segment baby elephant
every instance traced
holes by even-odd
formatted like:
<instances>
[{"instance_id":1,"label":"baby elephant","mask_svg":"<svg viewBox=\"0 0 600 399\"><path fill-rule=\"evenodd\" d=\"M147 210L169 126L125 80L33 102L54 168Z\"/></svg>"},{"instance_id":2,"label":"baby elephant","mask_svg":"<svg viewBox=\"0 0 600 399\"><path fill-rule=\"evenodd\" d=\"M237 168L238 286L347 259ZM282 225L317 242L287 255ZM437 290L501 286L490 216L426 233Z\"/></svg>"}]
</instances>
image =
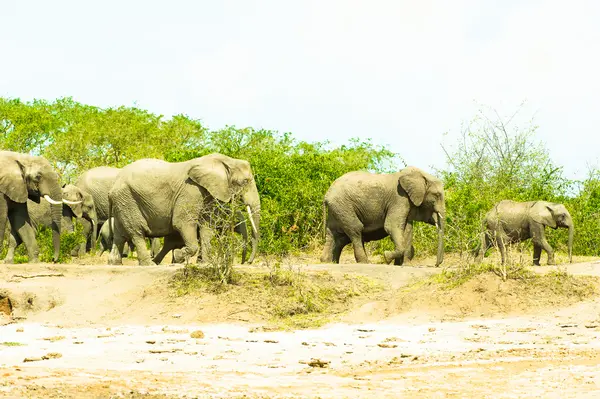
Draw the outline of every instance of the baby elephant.
<instances>
[{"instance_id":1,"label":"baby elephant","mask_svg":"<svg viewBox=\"0 0 600 399\"><path fill-rule=\"evenodd\" d=\"M534 265L540 265L541 251L545 250L548 256L548 265L555 265L554 252L545 237L544 230L547 225L554 229L561 227L569 229L568 248L569 262L572 262L572 248L574 228L571 216L563 204L541 201L517 202L509 200L503 200L498 203L486 214L483 224L483 230L480 247L477 254L477 259L481 261L486 252L495 242L500 251L503 265L506 260L505 244L521 242L529 238L533 240L534 249L533 260Z\"/></svg>"}]
</instances>

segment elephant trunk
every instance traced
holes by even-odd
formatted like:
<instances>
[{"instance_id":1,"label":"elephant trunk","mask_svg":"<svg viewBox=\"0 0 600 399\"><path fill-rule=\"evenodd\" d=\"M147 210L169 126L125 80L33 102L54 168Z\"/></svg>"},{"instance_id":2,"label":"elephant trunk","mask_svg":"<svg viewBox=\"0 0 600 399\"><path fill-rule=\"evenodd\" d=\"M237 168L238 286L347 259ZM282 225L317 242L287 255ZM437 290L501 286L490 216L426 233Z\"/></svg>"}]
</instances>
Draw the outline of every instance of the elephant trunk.
<instances>
[{"instance_id":1,"label":"elephant trunk","mask_svg":"<svg viewBox=\"0 0 600 399\"><path fill-rule=\"evenodd\" d=\"M436 216L437 221L438 235L438 245L437 254L436 267L440 265L443 261L444 251L444 242L443 242L445 223L445 218L443 213L437 213L437 218Z\"/></svg>"},{"instance_id":2,"label":"elephant trunk","mask_svg":"<svg viewBox=\"0 0 600 399\"><path fill-rule=\"evenodd\" d=\"M243 202L246 206L246 209L250 222L252 234L252 249L251 254L248 260L250 264L254 261L258 251L258 245L260 238L260 210L261 208L259 194L254 180L253 179L250 188L244 193Z\"/></svg>"},{"instance_id":3,"label":"elephant trunk","mask_svg":"<svg viewBox=\"0 0 600 399\"><path fill-rule=\"evenodd\" d=\"M58 203L50 205L51 209L52 224L53 238L53 246L54 250L53 261L58 263L60 252L60 237L61 229L62 213L62 209L63 205L61 200L62 198L62 194L60 186L57 183L56 187L52 187L50 194L49 194L51 198L58 201Z\"/></svg>"},{"instance_id":4,"label":"elephant trunk","mask_svg":"<svg viewBox=\"0 0 600 399\"><path fill-rule=\"evenodd\" d=\"M95 210L92 207L92 211L88 212L86 218L86 215L84 215L84 219L85 217L91 224L92 229L91 232L91 253L95 253L96 243L98 231L98 216Z\"/></svg>"},{"instance_id":5,"label":"elephant trunk","mask_svg":"<svg viewBox=\"0 0 600 399\"><path fill-rule=\"evenodd\" d=\"M573 224L570 224L569 227L568 246L568 251L569 263L572 263L572 251L574 232L574 228Z\"/></svg>"}]
</instances>

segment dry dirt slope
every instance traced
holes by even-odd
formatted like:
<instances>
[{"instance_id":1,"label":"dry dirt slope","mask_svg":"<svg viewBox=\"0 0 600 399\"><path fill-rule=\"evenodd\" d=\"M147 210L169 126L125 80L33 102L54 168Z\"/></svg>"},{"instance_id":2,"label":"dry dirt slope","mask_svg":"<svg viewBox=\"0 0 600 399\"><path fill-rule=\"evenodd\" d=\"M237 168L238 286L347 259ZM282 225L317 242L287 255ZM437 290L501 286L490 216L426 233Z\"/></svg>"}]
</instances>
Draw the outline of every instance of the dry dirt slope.
<instances>
[{"instance_id":1,"label":"dry dirt slope","mask_svg":"<svg viewBox=\"0 0 600 399\"><path fill-rule=\"evenodd\" d=\"M177 269L173 267L38 265L1 265L0 270L0 290L10 291L14 302L24 301L30 310L16 323L0 326L0 397L107 397L119 393L135 397L174 397L185 394L189 397L275 397L291 395L297 397L495 397L596 397L600 388L600 344L599 340L600 302L593 300L560 309L538 311L534 314L443 322L437 315L414 312L380 320L366 306L350 318L352 324L335 324L322 329L288 332L259 330L251 323L242 323L232 315L229 323L211 323L211 312L202 312L207 322L197 323L199 303L181 303L175 298L166 297L159 287ZM396 288L415 278L438 270L425 268L402 268L380 265L306 265L307 270L329 270L333 273L358 271L387 280ZM568 266L572 273L600 275L600 264L587 263ZM329 364L327 368L314 368L305 364L316 356ZM203 331L203 338L192 338L191 332ZM372 320L368 323L360 323L361 315ZM41 273L53 276L27 278ZM38 361L24 362L25 357Z\"/></svg>"}]
</instances>

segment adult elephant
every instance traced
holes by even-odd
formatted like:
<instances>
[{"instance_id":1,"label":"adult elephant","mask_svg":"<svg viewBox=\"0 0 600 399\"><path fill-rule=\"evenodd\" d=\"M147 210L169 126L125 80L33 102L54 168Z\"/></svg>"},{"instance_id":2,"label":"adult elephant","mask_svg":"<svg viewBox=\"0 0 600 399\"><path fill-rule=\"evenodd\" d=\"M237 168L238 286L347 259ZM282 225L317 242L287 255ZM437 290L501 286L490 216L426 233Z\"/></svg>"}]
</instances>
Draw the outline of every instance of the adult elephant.
<instances>
[{"instance_id":1,"label":"adult elephant","mask_svg":"<svg viewBox=\"0 0 600 399\"><path fill-rule=\"evenodd\" d=\"M208 259L209 246L208 244L212 238L215 228L223 230L225 227L221 220L216 220L216 215L209 224L202 227L198 226L198 235L200 238L200 250L197 259L197 263L199 264ZM184 247L184 243L180 235L171 235L165 240L165 244L153 259L156 264L160 264L164 257L173 249L172 263L181 263L185 261L182 251L180 249ZM242 239L242 250L241 263L244 264L247 259L248 229L244 215L239 209L236 213L236 223L234 227L234 232L240 235ZM252 263L256 255L257 248L253 245L252 251L248 263Z\"/></svg>"},{"instance_id":2,"label":"adult elephant","mask_svg":"<svg viewBox=\"0 0 600 399\"><path fill-rule=\"evenodd\" d=\"M183 255L186 261L198 251L198 225L206 226L208 218L219 204L215 201L228 202L238 196L245 205L253 224L253 248L257 247L259 236L258 228L259 224L260 200L249 161L235 159L216 152L202 157L183 162L174 163L153 159L145 159L137 161L123 168L109 194L111 213L114 217L113 245L109 258L109 264L121 264L121 254L126 241L136 246L140 265L154 264L145 246L145 237L164 237L167 244L171 237L179 235L184 242Z\"/></svg>"},{"instance_id":3,"label":"adult elephant","mask_svg":"<svg viewBox=\"0 0 600 399\"><path fill-rule=\"evenodd\" d=\"M43 198L50 203L51 225L53 232L53 245L54 249L53 260L58 262L60 247L60 237L62 213L62 195L58 176L48 161L43 157L8 151L0 151L0 203L0 249L3 244L7 222L10 221L11 235L16 239L22 240L26 245L30 262L34 263L39 261L39 248L36 240L35 231L31 223L27 206L27 199L39 204Z\"/></svg>"},{"instance_id":4,"label":"adult elephant","mask_svg":"<svg viewBox=\"0 0 600 399\"><path fill-rule=\"evenodd\" d=\"M520 242L532 238L534 248L533 255L533 263L539 267L542 249L548 254L548 265L555 265L554 251L545 238L545 226L555 229L559 227L568 229L568 250L569 262L572 262L572 248L574 232L574 225L570 214L563 204L544 201L538 201L518 202L510 200L503 200L496 204L485 216L483 223L483 231L481 235L481 243L476 252L477 259L481 261L487 250L496 244L500 250L502 265L506 260L506 245Z\"/></svg>"},{"instance_id":5,"label":"adult elephant","mask_svg":"<svg viewBox=\"0 0 600 399\"><path fill-rule=\"evenodd\" d=\"M85 218L90 219L95 218L95 208L90 196L84 193L74 185L65 185L62 189L62 200L64 204L62 208L61 232L74 232L73 218L80 219ZM41 225L51 227L52 225L52 205L46 201L41 201L37 203L31 200L27 200L27 207L30 221L33 228L37 230L37 227ZM7 263L13 263L15 250L22 241L20 237L11 235L9 238L9 247L4 262Z\"/></svg>"},{"instance_id":6,"label":"adult elephant","mask_svg":"<svg viewBox=\"0 0 600 399\"><path fill-rule=\"evenodd\" d=\"M80 249L80 255L91 249L95 244L98 231L109 218L109 212L108 193L116 180L117 176L121 169L112 167L103 166L90 169L81 174L75 183L76 186L91 196L95 205L97 217L96 221L82 221L83 231L87 239Z\"/></svg>"},{"instance_id":7,"label":"adult elephant","mask_svg":"<svg viewBox=\"0 0 600 399\"><path fill-rule=\"evenodd\" d=\"M335 180L327 191L323 202L326 231L326 242L320 261L339 263L341 252L347 244L352 243L356 261L360 263L368 263L368 259L364 246L364 242L382 239L390 235L395 247L395 251L385 251L384 256L386 264L394 260L395 265L402 265L405 256L412 257L412 248L413 222L419 221L438 226L438 245L436 267L443 262L443 240L445 221L445 206L443 181L415 167L411 166L392 174L377 174L359 171L347 173Z\"/></svg>"},{"instance_id":8,"label":"adult elephant","mask_svg":"<svg viewBox=\"0 0 600 399\"><path fill-rule=\"evenodd\" d=\"M82 220L83 232L87 238L86 243L82 244L78 252L82 255L96 245L99 230L106 232L101 238L101 253L112 245L112 237L109 236L109 228L107 226L102 230L103 226L109 217L109 203L108 194L116 180L121 168L102 166L87 170L79 176L75 184L80 189L91 196L95 205L97 218L95 220ZM152 241L153 254L157 253L160 247L160 243L156 240ZM123 256L128 254L129 250L124 248ZM102 248L102 244L110 246Z\"/></svg>"}]
</instances>

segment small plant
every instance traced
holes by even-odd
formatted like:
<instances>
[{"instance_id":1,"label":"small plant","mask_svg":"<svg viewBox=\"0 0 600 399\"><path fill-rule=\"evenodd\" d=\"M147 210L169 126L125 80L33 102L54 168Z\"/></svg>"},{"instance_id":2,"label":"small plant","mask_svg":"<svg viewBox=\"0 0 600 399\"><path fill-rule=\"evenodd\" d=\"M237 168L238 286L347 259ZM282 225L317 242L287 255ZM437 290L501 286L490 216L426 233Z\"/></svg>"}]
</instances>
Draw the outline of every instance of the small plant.
<instances>
[{"instance_id":1,"label":"small plant","mask_svg":"<svg viewBox=\"0 0 600 399\"><path fill-rule=\"evenodd\" d=\"M210 267L187 266L175 275L170 285L176 295L202 295L208 293L219 296L219 301L230 303L242 303L245 308L280 327L307 328L320 326L330 320L336 314L342 313L350 308L352 300L381 291L383 287L379 282L363 277L347 275L335 277L326 272L317 272L305 273L298 269L282 268L279 262L268 271L233 271L232 282L226 285L220 283L214 274L214 269Z\"/></svg>"},{"instance_id":2,"label":"small plant","mask_svg":"<svg viewBox=\"0 0 600 399\"><path fill-rule=\"evenodd\" d=\"M0 345L4 346L11 347L25 346L25 344L17 342L12 342L8 341L10 342L1 342Z\"/></svg>"}]
</instances>

